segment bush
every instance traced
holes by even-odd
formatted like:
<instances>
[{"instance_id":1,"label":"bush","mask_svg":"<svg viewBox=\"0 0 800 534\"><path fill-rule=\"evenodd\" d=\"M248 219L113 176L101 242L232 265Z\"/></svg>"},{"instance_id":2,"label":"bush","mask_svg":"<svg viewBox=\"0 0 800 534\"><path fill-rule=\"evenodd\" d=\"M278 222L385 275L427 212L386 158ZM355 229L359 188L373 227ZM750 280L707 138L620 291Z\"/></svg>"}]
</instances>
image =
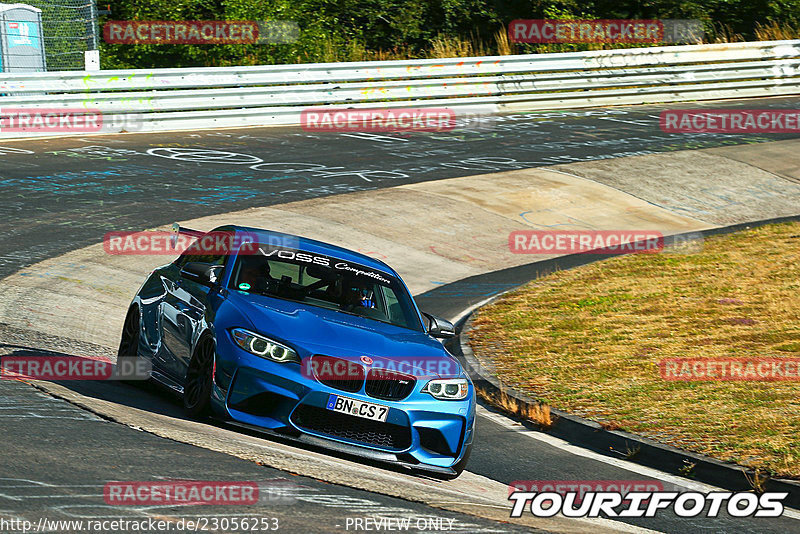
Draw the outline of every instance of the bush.
<instances>
[{"instance_id":1,"label":"bush","mask_svg":"<svg viewBox=\"0 0 800 534\"><path fill-rule=\"evenodd\" d=\"M506 24L515 19L568 18L690 18L704 20L710 41L767 38L772 35L796 35L800 22L800 0L655 0L646 3L630 0L553 1L546 0L273 0L266 2L255 0L120 0L112 5L112 14L101 21L113 20L291 20L298 24L301 31L299 41L289 44L230 45L127 45L102 43L102 68L140 68L276 64L379 59L405 59L469 54L526 53L596 49L605 45L579 44L540 45L507 43L502 38ZM778 33L764 28L781 28Z\"/></svg>"}]
</instances>

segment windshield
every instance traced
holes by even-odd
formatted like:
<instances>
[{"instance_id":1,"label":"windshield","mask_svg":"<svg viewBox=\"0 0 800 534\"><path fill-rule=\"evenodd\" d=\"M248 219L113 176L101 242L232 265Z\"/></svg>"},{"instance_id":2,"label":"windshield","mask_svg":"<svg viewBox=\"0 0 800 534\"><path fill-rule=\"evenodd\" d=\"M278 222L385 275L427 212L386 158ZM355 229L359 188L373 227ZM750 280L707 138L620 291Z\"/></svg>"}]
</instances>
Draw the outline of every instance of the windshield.
<instances>
[{"instance_id":1,"label":"windshield","mask_svg":"<svg viewBox=\"0 0 800 534\"><path fill-rule=\"evenodd\" d=\"M334 310L418 331L423 330L409 295L400 281L389 274L354 263L322 255L257 243L252 249L256 253L237 256L228 288L245 293L263 295Z\"/></svg>"}]
</instances>

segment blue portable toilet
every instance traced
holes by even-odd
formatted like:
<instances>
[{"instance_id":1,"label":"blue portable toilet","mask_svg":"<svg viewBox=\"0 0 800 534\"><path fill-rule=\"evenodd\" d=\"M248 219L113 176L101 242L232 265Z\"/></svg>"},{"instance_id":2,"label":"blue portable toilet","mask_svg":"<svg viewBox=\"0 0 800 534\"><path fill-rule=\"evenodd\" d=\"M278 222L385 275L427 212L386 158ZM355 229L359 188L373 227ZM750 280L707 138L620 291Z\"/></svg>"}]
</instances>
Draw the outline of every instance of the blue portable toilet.
<instances>
[{"instance_id":1,"label":"blue portable toilet","mask_svg":"<svg viewBox=\"0 0 800 534\"><path fill-rule=\"evenodd\" d=\"M46 72L46 65L40 9L26 4L0 4L0 72Z\"/></svg>"}]
</instances>

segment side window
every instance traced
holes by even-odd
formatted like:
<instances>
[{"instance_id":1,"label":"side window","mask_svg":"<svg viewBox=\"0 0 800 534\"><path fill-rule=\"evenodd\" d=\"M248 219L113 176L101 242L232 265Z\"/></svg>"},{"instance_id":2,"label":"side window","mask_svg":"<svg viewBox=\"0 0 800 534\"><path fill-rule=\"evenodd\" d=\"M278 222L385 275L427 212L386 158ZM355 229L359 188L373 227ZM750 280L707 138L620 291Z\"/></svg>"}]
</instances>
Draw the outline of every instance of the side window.
<instances>
[{"instance_id":1,"label":"side window","mask_svg":"<svg viewBox=\"0 0 800 534\"><path fill-rule=\"evenodd\" d=\"M228 255L203 255L193 254L189 252L186 252L175 261L175 265L181 270L185 264L191 262L199 262L208 263L214 265L225 265Z\"/></svg>"},{"instance_id":2,"label":"side window","mask_svg":"<svg viewBox=\"0 0 800 534\"><path fill-rule=\"evenodd\" d=\"M400 304L393 290L385 286L381 286L380 285L387 308L390 321L396 324L404 324L406 321Z\"/></svg>"},{"instance_id":3,"label":"side window","mask_svg":"<svg viewBox=\"0 0 800 534\"><path fill-rule=\"evenodd\" d=\"M280 280L285 276L289 277L293 283L299 283L300 275L300 266L287 262L271 261L269 262L270 270L270 276L275 279Z\"/></svg>"}]
</instances>

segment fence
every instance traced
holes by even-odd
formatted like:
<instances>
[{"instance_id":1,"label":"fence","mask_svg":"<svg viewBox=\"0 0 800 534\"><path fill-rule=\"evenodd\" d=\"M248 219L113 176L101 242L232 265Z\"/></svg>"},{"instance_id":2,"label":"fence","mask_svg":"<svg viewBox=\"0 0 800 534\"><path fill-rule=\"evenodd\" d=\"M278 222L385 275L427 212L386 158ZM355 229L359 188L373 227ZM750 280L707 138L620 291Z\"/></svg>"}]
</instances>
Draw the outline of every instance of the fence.
<instances>
[{"instance_id":1,"label":"fence","mask_svg":"<svg viewBox=\"0 0 800 534\"><path fill-rule=\"evenodd\" d=\"M555 109L598 106L800 94L800 40L793 40L527 55L423 60L209 68L104 71L86 73L60 72L0 75L0 107L47 108L60 107L98 109L106 116L137 118L133 121L108 121L104 131L146 131L286 124L299 124L301 111L309 106L332 105L352 108L399 107L449 107L457 112L484 113L520 110Z\"/></svg>"},{"instance_id":2,"label":"fence","mask_svg":"<svg viewBox=\"0 0 800 534\"><path fill-rule=\"evenodd\" d=\"M42 9L42 23L48 71L84 70L84 54L86 50L98 50L98 18L96 4L96 0L19 0L17 1ZM17 0L5 0L12 2Z\"/></svg>"}]
</instances>

